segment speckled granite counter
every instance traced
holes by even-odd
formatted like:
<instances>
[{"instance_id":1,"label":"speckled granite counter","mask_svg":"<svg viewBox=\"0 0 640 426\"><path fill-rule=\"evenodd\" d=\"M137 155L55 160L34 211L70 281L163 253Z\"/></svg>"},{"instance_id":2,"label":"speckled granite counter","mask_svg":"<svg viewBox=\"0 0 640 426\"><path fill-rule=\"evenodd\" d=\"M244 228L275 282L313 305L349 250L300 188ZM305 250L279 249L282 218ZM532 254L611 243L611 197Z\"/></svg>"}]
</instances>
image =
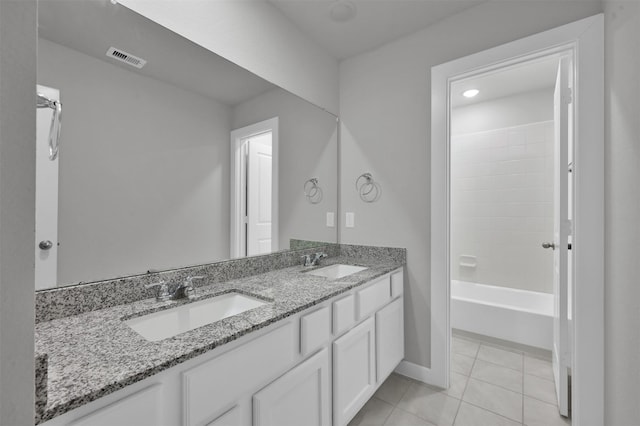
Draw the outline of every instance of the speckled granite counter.
<instances>
[{"instance_id":1,"label":"speckled granite counter","mask_svg":"<svg viewBox=\"0 0 640 426\"><path fill-rule=\"evenodd\" d=\"M335 280L302 273L311 269L295 266L248 277L198 287L198 300L236 290L272 302L260 307L158 342L149 342L126 325L122 320L186 302L158 302L153 298L36 324L36 353L48 355L47 402L35 424L43 422L208 351L303 310L402 266L398 259L335 257L326 259L322 266L338 263L366 266L366 270Z\"/></svg>"}]
</instances>

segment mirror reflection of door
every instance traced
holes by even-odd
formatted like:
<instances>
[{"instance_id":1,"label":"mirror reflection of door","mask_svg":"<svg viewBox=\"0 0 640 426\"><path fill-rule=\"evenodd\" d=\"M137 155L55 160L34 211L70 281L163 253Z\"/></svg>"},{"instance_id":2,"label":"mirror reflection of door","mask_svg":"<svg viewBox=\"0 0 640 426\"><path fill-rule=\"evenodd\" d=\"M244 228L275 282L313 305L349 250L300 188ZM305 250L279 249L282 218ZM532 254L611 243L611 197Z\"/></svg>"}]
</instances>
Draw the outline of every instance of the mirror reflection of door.
<instances>
[{"instance_id":1,"label":"mirror reflection of door","mask_svg":"<svg viewBox=\"0 0 640 426\"><path fill-rule=\"evenodd\" d=\"M231 245L231 258L266 254L278 250L278 117L233 130L231 134Z\"/></svg>"},{"instance_id":2,"label":"mirror reflection of door","mask_svg":"<svg viewBox=\"0 0 640 426\"><path fill-rule=\"evenodd\" d=\"M50 156L50 143L51 133L55 132L52 126L53 109L47 106L38 106L37 113L36 166L36 195L35 258L35 290L55 287L57 280L58 234L58 210L59 162L57 157L52 160ZM41 94L51 100L60 100L60 90L42 85L37 85L37 93Z\"/></svg>"},{"instance_id":3,"label":"mirror reflection of door","mask_svg":"<svg viewBox=\"0 0 640 426\"><path fill-rule=\"evenodd\" d=\"M244 198L246 203L245 208L245 255L249 256L254 255L270 253L272 248L272 131L251 137L246 140L244 144L246 154L245 159L246 181Z\"/></svg>"}]
</instances>

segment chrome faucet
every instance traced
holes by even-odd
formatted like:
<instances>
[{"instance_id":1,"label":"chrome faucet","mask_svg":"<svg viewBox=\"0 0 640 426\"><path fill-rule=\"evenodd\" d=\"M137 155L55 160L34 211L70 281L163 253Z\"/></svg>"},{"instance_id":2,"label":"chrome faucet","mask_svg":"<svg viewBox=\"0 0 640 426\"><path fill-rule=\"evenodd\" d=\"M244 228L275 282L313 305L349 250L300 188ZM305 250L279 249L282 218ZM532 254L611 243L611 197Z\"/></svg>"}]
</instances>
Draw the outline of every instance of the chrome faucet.
<instances>
[{"instance_id":1,"label":"chrome faucet","mask_svg":"<svg viewBox=\"0 0 640 426\"><path fill-rule=\"evenodd\" d=\"M156 300L161 301L176 300L184 298L193 299L195 296L195 289L193 286L193 280L206 278L203 276L188 276L183 283L179 284L173 292L170 292L168 284L163 280L156 283L145 285L146 289L158 287L158 291L156 295Z\"/></svg>"},{"instance_id":2,"label":"chrome faucet","mask_svg":"<svg viewBox=\"0 0 640 426\"><path fill-rule=\"evenodd\" d=\"M325 252L319 252L311 255L304 255L300 257L303 259L303 266L306 267L315 266L319 265L320 260L328 256Z\"/></svg>"},{"instance_id":3,"label":"chrome faucet","mask_svg":"<svg viewBox=\"0 0 640 426\"><path fill-rule=\"evenodd\" d=\"M173 299L177 299L184 298L193 299L196 294L195 288L193 286L193 280L197 280L204 279L204 276L187 276L182 284L177 287L173 294Z\"/></svg>"}]
</instances>

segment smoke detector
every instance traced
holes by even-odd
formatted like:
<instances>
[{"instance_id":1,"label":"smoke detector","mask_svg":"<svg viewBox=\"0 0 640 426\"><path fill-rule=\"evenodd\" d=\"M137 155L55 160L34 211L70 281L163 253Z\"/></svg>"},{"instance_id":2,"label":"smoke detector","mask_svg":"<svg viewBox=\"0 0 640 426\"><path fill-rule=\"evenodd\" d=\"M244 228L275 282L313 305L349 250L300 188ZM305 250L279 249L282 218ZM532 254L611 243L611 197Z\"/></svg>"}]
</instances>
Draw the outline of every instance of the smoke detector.
<instances>
[{"instance_id":1,"label":"smoke detector","mask_svg":"<svg viewBox=\"0 0 640 426\"><path fill-rule=\"evenodd\" d=\"M352 2L348 0L335 0L330 6L329 14L331 19L336 22L346 22L351 20L355 17L357 12L356 5Z\"/></svg>"},{"instance_id":2,"label":"smoke detector","mask_svg":"<svg viewBox=\"0 0 640 426\"><path fill-rule=\"evenodd\" d=\"M143 59L136 56L114 47L110 47L106 53L106 56L120 61L128 64L139 69L141 69L145 65L147 61Z\"/></svg>"}]
</instances>

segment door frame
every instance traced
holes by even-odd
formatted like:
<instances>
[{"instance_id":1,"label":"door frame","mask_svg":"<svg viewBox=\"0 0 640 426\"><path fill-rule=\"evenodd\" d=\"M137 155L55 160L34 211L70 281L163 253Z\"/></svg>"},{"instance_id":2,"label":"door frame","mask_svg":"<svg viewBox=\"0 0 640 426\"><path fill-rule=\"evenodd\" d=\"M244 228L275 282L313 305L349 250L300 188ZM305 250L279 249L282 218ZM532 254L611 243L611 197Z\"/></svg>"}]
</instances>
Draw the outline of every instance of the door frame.
<instances>
[{"instance_id":1,"label":"door frame","mask_svg":"<svg viewBox=\"0 0 640 426\"><path fill-rule=\"evenodd\" d=\"M455 81L558 52L570 52L574 59L574 130L574 203L575 211L572 248L573 264L573 282L580 282L579 291L572 285L573 315L572 417L575 425L603 424L604 418L604 160L604 16L600 14L437 66L432 68L431 207L431 367L418 373L424 381L445 388L449 386L451 332L450 317L450 162L449 148L450 126L450 86Z\"/></svg>"},{"instance_id":2,"label":"door frame","mask_svg":"<svg viewBox=\"0 0 640 426\"><path fill-rule=\"evenodd\" d=\"M278 222L278 179L279 171L278 167L279 149L279 120L277 116L260 122L231 131L230 144L230 257L235 258L245 256L240 252L245 233L243 220L239 220L239 213L243 210L244 204L243 194L244 172L242 153L242 147L243 141L252 136L271 131L272 135L272 251L276 251L279 246L278 233L279 229Z\"/></svg>"}]
</instances>

